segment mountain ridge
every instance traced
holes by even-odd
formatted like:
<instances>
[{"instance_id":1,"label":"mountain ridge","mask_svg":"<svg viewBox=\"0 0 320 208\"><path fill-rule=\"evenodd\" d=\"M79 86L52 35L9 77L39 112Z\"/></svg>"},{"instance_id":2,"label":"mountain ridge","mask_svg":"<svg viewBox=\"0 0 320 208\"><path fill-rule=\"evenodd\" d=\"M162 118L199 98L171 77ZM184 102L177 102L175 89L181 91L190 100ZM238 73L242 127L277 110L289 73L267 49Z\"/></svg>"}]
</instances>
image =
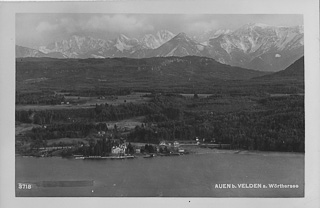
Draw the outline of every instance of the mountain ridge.
<instances>
[{"instance_id":1,"label":"mountain ridge","mask_svg":"<svg viewBox=\"0 0 320 208\"><path fill-rule=\"evenodd\" d=\"M147 82L168 82L168 84L183 83L183 84L203 82L209 84L213 84L212 81L217 82L222 82L225 80L247 80L253 77L265 75L266 73L254 70L235 67L219 63L212 58L193 56L178 57L173 56L169 57L155 57L139 59L127 58L83 59L55 59L46 57L42 58L31 58L17 59L17 82L23 82L23 80L33 79L39 77L46 77L48 81L52 80L68 78L73 79L75 72L77 78L81 79L81 82L93 79L104 79L110 82L120 81L124 77L128 77L127 82L134 82L139 80L143 80ZM45 68L41 67L44 65L48 66Z\"/></svg>"},{"instance_id":2,"label":"mountain ridge","mask_svg":"<svg viewBox=\"0 0 320 208\"><path fill-rule=\"evenodd\" d=\"M224 64L246 68L272 72L284 69L303 55L304 51L303 30L303 26L287 27L278 27L254 23L249 23L233 31L227 29L208 32L209 33L203 35L202 40L206 35L206 41L201 42L195 37L191 38L183 32L176 35L169 31L165 30L161 30L154 34L146 34L139 39L121 35L113 40L107 40L97 39L90 37L73 36L68 40L64 40L52 43L47 46L40 47L38 51L49 55L54 52L61 57L74 58L100 58L117 57L140 58L168 56L183 56L194 55L212 58ZM28 56L18 53L16 57L23 57ZM29 53L29 56L36 56L35 53Z\"/></svg>"}]
</instances>

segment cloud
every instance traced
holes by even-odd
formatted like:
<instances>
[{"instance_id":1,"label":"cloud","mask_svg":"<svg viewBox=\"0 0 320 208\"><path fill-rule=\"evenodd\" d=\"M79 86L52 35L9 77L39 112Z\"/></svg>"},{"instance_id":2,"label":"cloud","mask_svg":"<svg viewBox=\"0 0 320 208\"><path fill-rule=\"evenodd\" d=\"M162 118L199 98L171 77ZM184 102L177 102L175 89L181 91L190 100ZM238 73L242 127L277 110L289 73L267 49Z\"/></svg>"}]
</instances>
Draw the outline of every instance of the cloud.
<instances>
[{"instance_id":1,"label":"cloud","mask_svg":"<svg viewBox=\"0 0 320 208\"><path fill-rule=\"evenodd\" d=\"M90 18L66 17L55 20L55 22L42 21L37 25L36 30L39 33L66 33L71 34L75 32L83 32L87 33L98 32L121 33L137 33L150 31L154 30L154 27L148 23L147 19L143 15L137 16L117 14L113 15L95 15L90 17Z\"/></svg>"},{"instance_id":2,"label":"cloud","mask_svg":"<svg viewBox=\"0 0 320 208\"><path fill-rule=\"evenodd\" d=\"M80 22L73 20L75 19L67 18L62 18L60 21L60 29L66 31L68 33L78 32L77 31L78 29L81 24Z\"/></svg>"},{"instance_id":3,"label":"cloud","mask_svg":"<svg viewBox=\"0 0 320 208\"><path fill-rule=\"evenodd\" d=\"M58 24L53 24L46 22L41 22L37 25L36 30L36 31L40 33L54 31L52 30L56 30L60 27L59 26Z\"/></svg>"},{"instance_id":4,"label":"cloud","mask_svg":"<svg viewBox=\"0 0 320 208\"><path fill-rule=\"evenodd\" d=\"M198 14L126 14L70 13L48 13L42 14L34 13L32 14L20 13L16 15L16 39L18 43L25 46L36 45L45 45L51 42L59 40L66 39L74 34L91 36L95 38L108 39L112 39L116 37L121 33L127 36L138 38L147 33L153 33L161 29L166 29L176 34L180 32L184 32L190 36L198 35L203 32L208 30L223 29L235 29L249 22L258 22L273 25L291 26L299 24L303 24L303 16L301 15L246 15L247 14L240 15Z\"/></svg>"},{"instance_id":5,"label":"cloud","mask_svg":"<svg viewBox=\"0 0 320 208\"><path fill-rule=\"evenodd\" d=\"M218 25L218 23L214 20L210 20L212 21L198 21L191 23L188 25L186 27L188 31L189 32L193 33L197 32L201 32L203 31L215 29Z\"/></svg>"},{"instance_id":6,"label":"cloud","mask_svg":"<svg viewBox=\"0 0 320 208\"><path fill-rule=\"evenodd\" d=\"M127 15L117 14L110 16L112 15L95 16L89 19L82 29L87 30L91 30L100 31L98 30L113 32L131 32L146 31L150 31L154 29L152 25L148 24L143 17L138 18L138 17L131 16Z\"/></svg>"},{"instance_id":7,"label":"cloud","mask_svg":"<svg viewBox=\"0 0 320 208\"><path fill-rule=\"evenodd\" d=\"M40 22L36 27L36 31L39 33L44 33L51 32L49 33L56 32L64 32L71 33L76 32L81 24L80 22L70 18L62 18L58 20L57 19L55 23L52 23L45 21Z\"/></svg>"}]
</instances>

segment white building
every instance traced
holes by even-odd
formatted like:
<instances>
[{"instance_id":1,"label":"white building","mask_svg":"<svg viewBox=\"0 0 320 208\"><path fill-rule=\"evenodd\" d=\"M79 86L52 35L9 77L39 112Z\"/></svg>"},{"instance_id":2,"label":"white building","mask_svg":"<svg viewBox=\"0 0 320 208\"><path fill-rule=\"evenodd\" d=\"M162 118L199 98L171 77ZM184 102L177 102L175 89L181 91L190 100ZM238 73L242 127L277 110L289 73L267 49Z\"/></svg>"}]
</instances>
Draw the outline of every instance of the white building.
<instances>
[{"instance_id":1,"label":"white building","mask_svg":"<svg viewBox=\"0 0 320 208\"><path fill-rule=\"evenodd\" d=\"M125 154L126 146L127 145L123 144L118 147L113 147L111 151L112 154Z\"/></svg>"}]
</instances>

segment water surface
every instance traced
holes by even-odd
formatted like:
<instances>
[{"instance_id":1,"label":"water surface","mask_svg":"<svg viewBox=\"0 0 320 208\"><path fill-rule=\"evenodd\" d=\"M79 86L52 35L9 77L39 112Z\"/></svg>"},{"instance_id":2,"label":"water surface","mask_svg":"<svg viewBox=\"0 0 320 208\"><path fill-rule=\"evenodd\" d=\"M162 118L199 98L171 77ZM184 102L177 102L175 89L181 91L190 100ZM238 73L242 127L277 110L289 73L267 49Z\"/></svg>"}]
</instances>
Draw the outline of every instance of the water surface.
<instances>
[{"instance_id":1,"label":"water surface","mask_svg":"<svg viewBox=\"0 0 320 208\"><path fill-rule=\"evenodd\" d=\"M304 154L298 154L274 153L243 154L221 153L214 153L210 154L195 154L172 157L139 158L128 160L80 160L57 158L34 158L16 157L16 196L119 196L132 197L137 196L196 197L304 197ZM275 189L267 188L262 189L244 188L220 189L215 186L222 184L232 184L236 185L243 184L287 184L300 186L294 189L282 188ZM32 183L32 189L18 189L18 183ZM45 186L40 184L50 184Z\"/></svg>"}]
</instances>

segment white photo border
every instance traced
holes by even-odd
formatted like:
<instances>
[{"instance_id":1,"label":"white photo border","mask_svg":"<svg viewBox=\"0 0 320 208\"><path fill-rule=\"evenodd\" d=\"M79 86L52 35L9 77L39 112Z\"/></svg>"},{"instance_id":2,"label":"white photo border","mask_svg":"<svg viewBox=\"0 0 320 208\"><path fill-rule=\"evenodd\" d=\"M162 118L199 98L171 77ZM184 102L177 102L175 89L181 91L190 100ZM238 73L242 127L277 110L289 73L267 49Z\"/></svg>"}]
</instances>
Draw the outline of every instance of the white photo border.
<instances>
[{"instance_id":1,"label":"white photo border","mask_svg":"<svg viewBox=\"0 0 320 208\"><path fill-rule=\"evenodd\" d=\"M0 2L0 83L1 95L0 102L1 106L0 121L0 177L1 181L0 200L0 207L21 207L25 208L34 207L108 207L112 206L119 207L138 207L152 205L152 207L256 207L320 207L319 196L320 188L319 184L320 132L320 100L319 33L319 2L315 0L232 0L198 1L186 1L180 0L168 1L146 0L142 1L136 0L129 1L107 1L51 2ZM16 13L135 13L182 14L188 13L197 14L300 14L304 15L305 75L306 148L305 159L305 197L301 198L175 198L117 198L107 197L103 198L77 197L50 198L46 197L41 198L33 197L26 198L20 197L15 197L15 136L14 132L15 124L14 116L15 108L15 19Z\"/></svg>"}]
</instances>

